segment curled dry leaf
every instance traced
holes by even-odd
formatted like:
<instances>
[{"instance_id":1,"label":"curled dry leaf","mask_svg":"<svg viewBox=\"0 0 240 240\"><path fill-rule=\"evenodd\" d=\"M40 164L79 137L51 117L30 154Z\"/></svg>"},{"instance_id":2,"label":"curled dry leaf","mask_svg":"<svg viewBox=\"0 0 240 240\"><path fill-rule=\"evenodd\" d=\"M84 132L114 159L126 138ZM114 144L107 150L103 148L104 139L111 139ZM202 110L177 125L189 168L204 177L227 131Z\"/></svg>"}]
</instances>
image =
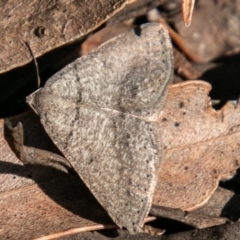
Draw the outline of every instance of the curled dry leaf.
<instances>
[{"instance_id":1,"label":"curled dry leaf","mask_svg":"<svg viewBox=\"0 0 240 240\"><path fill-rule=\"evenodd\" d=\"M239 167L240 163L240 130L239 120L240 118L240 104L235 105L229 102L221 109L217 111L212 108L208 95L211 88L209 84L199 81L189 81L189 82L173 85L169 90L168 96L164 110L159 116L159 126L161 129L164 152L159 172L158 185L152 204L168 207L177 208L188 211L193 210L205 204L212 195L217 187L219 180L227 179L232 176Z\"/></svg>"},{"instance_id":2,"label":"curled dry leaf","mask_svg":"<svg viewBox=\"0 0 240 240\"><path fill-rule=\"evenodd\" d=\"M9 169L10 170L8 165L4 163L12 162L10 163L14 164L21 164L21 163L16 156L11 150L7 142L5 141L3 131L3 127L4 121L0 119L0 146L1 160L2 164L0 164L0 169L1 173L7 173ZM16 189L20 186L22 186L22 179L17 177L19 171L15 171L16 175L16 176L13 175L11 176L7 174L2 174L0 175L1 181L0 188L1 186L0 193L2 193ZM28 179L28 184L33 184L33 181L30 179Z\"/></svg>"},{"instance_id":3,"label":"curled dry leaf","mask_svg":"<svg viewBox=\"0 0 240 240\"><path fill-rule=\"evenodd\" d=\"M36 164L45 165L46 163L46 159L48 159L47 165L58 169L64 171L68 170L72 167L71 166L67 160L61 156L52 152L28 146L28 147L25 146L24 141L25 137L24 136L23 126L21 122L18 123L13 129L12 124L9 120L5 120L5 138L6 138L11 149L16 155L20 161L26 165L31 164Z\"/></svg>"}]
</instances>

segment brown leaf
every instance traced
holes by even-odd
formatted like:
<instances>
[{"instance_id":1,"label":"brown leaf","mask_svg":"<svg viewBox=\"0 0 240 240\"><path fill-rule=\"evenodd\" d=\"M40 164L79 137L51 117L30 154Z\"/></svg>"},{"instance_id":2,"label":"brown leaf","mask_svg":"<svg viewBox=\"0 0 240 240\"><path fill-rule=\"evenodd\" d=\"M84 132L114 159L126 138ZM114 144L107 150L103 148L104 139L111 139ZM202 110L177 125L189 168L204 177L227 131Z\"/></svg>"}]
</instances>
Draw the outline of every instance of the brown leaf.
<instances>
[{"instance_id":1,"label":"brown leaf","mask_svg":"<svg viewBox=\"0 0 240 240\"><path fill-rule=\"evenodd\" d=\"M167 236L163 236L162 235L161 240L184 240L189 239L200 240L205 239L230 240L235 240L240 238L240 234L239 230L240 226L240 222L237 222L233 224L227 224L215 227L203 229L201 230L198 229L190 231L174 234Z\"/></svg>"},{"instance_id":2,"label":"brown leaf","mask_svg":"<svg viewBox=\"0 0 240 240\"><path fill-rule=\"evenodd\" d=\"M109 24L113 24L111 23L121 22L126 20L131 19L144 15L152 9L157 7L164 3L167 0L131 0L129 4L128 4L112 18L106 23Z\"/></svg>"},{"instance_id":3,"label":"brown leaf","mask_svg":"<svg viewBox=\"0 0 240 240\"><path fill-rule=\"evenodd\" d=\"M22 1L19 3L13 0L12 0L1 3L0 8L0 34L1 42L0 51L1 55L0 64L0 73L25 64L32 60L31 50L35 57L37 57L53 49L83 36L95 29L124 7L128 0L106 0L99 2L98 0L76 1L53 1L49 2L36 0L32 1ZM30 46L31 49L30 52L26 43Z\"/></svg>"},{"instance_id":4,"label":"brown leaf","mask_svg":"<svg viewBox=\"0 0 240 240\"><path fill-rule=\"evenodd\" d=\"M87 40L82 43L81 48L81 55L84 55L90 52L95 49L103 43L116 36L120 34L131 30L132 28L132 27L122 23L118 23L106 27L97 32L89 37Z\"/></svg>"},{"instance_id":5,"label":"brown leaf","mask_svg":"<svg viewBox=\"0 0 240 240\"><path fill-rule=\"evenodd\" d=\"M240 215L239 209L240 201L240 197L229 191L221 188L218 188L214 193L206 204L198 209L191 212L185 212L178 209L169 208L158 206L153 205L150 212L153 216L162 217L173 219L190 225L197 228L205 228L209 227L223 224L227 222L227 219L234 220L238 220Z\"/></svg>"},{"instance_id":6,"label":"brown leaf","mask_svg":"<svg viewBox=\"0 0 240 240\"><path fill-rule=\"evenodd\" d=\"M216 111L211 106L208 95L211 87L208 83L197 81L192 81L174 85L170 89L164 110L159 116L159 125L161 129L164 152L159 172L158 186L152 204L166 207L177 208L188 211L193 210L205 204L217 188L219 180L226 179L233 175L239 166L240 162L239 155L240 134L239 130L240 106L229 102L220 110Z\"/></svg>"}]
</instances>

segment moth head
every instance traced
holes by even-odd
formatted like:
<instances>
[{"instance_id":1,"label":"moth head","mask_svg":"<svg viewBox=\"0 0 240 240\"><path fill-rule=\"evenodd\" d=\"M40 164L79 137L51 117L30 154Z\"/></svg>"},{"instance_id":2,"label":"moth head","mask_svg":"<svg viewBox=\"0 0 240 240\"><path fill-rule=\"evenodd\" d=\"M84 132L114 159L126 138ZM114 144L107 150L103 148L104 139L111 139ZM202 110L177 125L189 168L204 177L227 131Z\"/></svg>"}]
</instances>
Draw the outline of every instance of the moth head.
<instances>
[{"instance_id":1,"label":"moth head","mask_svg":"<svg viewBox=\"0 0 240 240\"><path fill-rule=\"evenodd\" d=\"M39 106L40 102L39 100L41 93L41 88L39 89L38 90L34 92L26 98L26 101L38 116L39 114Z\"/></svg>"}]
</instances>

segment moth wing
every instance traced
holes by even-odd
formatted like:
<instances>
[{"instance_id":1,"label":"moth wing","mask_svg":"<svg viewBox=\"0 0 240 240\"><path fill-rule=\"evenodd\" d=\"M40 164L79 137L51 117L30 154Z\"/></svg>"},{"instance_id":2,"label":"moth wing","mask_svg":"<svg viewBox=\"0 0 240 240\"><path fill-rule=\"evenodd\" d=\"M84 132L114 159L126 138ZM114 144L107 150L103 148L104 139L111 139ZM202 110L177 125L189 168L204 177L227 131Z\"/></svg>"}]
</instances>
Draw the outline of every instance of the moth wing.
<instances>
[{"instance_id":1,"label":"moth wing","mask_svg":"<svg viewBox=\"0 0 240 240\"><path fill-rule=\"evenodd\" d=\"M78 59L64 68L52 77L47 82L45 87L54 95L60 95L64 98L78 99L82 104L91 105L113 109L143 117L150 116L157 111L162 108L163 103L162 99L167 86L172 77L173 68L172 45L166 28L162 25L156 23L154 24L147 24L129 32L120 35L110 40L102 45L93 52Z\"/></svg>"},{"instance_id":2,"label":"moth wing","mask_svg":"<svg viewBox=\"0 0 240 240\"><path fill-rule=\"evenodd\" d=\"M161 156L159 148L159 144L156 139L157 128L154 122L148 122L131 115L108 109L102 109L91 106L85 106L56 96L52 96L41 90L36 92L33 101L40 101L40 106L39 113L41 121L44 126L46 131L77 172L99 202L105 209L116 224L121 227L126 227L131 233L138 232L143 224L144 220L150 209L157 179L155 173L158 168Z\"/></svg>"}]
</instances>

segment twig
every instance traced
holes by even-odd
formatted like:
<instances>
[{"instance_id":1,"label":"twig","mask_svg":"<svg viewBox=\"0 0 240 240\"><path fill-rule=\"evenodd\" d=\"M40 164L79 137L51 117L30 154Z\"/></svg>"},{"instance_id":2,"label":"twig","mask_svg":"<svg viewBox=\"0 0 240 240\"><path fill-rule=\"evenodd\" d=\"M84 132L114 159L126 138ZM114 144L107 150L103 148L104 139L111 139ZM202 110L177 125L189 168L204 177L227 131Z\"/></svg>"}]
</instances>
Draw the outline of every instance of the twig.
<instances>
[{"instance_id":1,"label":"twig","mask_svg":"<svg viewBox=\"0 0 240 240\"><path fill-rule=\"evenodd\" d=\"M202 59L197 55L190 50L186 45L184 41L181 36L174 31L162 17L161 19L160 17L159 22L165 25L168 29L170 35L172 39L177 46L183 53L188 59L194 62L202 62Z\"/></svg>"},{"instance_id":2,"label":"twig","mask_svg":"<svg viewBox=\"0 0 240 240\"><path fill-rule=\"evenodd\" d=\"M39 89L41 82L39 72L38 64L36 59L31 48L29 43L26 41L24 41L24 43L28 49L33 59L35 67L37 78L37 86Z\"/></svg>"}]
</instances>

